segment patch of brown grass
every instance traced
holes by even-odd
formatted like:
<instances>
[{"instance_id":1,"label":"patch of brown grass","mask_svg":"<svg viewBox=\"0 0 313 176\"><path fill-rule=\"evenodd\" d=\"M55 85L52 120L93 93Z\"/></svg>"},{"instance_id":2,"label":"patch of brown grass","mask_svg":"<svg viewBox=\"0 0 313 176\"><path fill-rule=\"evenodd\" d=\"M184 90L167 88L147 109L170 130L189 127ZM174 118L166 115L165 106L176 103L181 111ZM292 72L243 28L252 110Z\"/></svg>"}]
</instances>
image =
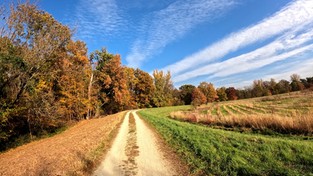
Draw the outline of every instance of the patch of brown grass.
<instances>
[{"instance_id":1,"label":"patch of brown grass","mask_svg":"<svg viewBox=\"0 0 313 176\"><path fill-rule=\"evenodd\" d=\"M102 118L82 121L73 127L58 135L30 143L8 151L4 153L0 154L0 175L81 175L90 175L94 166L102 157L109 147L112 140L117 132L117 128L121 123L126 112L122 112L117 114L107 116Z\"/></svg>"},{"instance_id":2,"label":"patch of brown grass","mask_svg":"<svg viewBox=\"0 0 313 176\"><path fill-rule=\"evenodd\" d=\"M252 115L246 114L241 115L219 116L212 116L208 114L202 114L196 111L190 112L177 111L170 113L170 117L180 120L191 122L195 122L207 124L217 125L231 127L239 127L250 128L260 130L264 130L269 129L274 131L283 133L302 134L312 135L313 131L313 112L309 112L306 114L295 114L298 116L290 117L285 116L281 116L274 114L250 114Z\"/></svg>"},{"instance_id":3,"label":"patch of brown grass","mask_svg":"<svg viewBox=\"0 0 313 176\"><path fill-rule=\"evenodd\" d=\"M291 93L271 96L240 100L215 103L211 103L194 108L192 111L184 111L172 112L170 115L172 118L195 123L211 124L215 126L221 126L229 128L239 127L243 129L247 128L252 129L269 131L267 129L281 133L301 134L312 135L313 131L313 92L293 92ZM202 113L207 111L209 113Z\"/></svg>"},{"instance_id":4,"label":"patch of brown grass","mask_svg":"<svg viewBox=\"0 0 313 176\"><path fill-rule=\"evenodd\" d=\"M208 114L203 114L198 112L194 112L186 111L187 112L181 111L170 112L170 117L172 117L172 118L184 121L192 122L203 123L211 124L213 122L214 118L212 115Z\"/></svg>"}]
</instances>

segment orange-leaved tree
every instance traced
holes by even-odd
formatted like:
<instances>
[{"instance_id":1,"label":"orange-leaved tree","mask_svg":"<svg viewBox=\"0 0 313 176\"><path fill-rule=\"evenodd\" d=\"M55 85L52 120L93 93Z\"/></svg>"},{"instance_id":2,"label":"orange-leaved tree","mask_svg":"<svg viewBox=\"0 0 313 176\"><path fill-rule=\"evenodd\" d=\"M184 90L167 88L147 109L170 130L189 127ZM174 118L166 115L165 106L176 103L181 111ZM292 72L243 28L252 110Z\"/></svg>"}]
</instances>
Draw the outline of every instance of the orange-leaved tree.
<instances>
[{"instance_id":1,"label":"orange-leaved tree","mask_svg":"<svg viewBox=\"0 0 313 176\"><path fill-rule=\"evenodd\" d=\"M195 88L192 93L192 100L191 104L194 106L198 106L202 104L205 104L206 102L206 98L204 94L203 94L199 88Z\"/></svg>"},{"instance_id":2,"label":"orange-leaved tree","mask_svg":"<svg viewBox=\"0 0 313 176\"><path fill-rule=\"evenodd\" d=\"M217 93L215 89L213 84L211 83L203 82L202 81L198 87L202 93L206 96L207 102L213 102L218 98Z\"/></svg>"},{"instance_id":3,"label":"orange-leaved tree","mask_svg":"<svg viewBox=\"0 0 313 176\"><path fill-rule=\"evenodd\" d=\"M155 89L154 85L153 84L153 79L148 73L141 70L137 68L138 69L128 68L127 66L126 70L127 74L128 84L129 90L131 94L133 102L134 103L136 108L143 108L152 107L153 104L152 99Z\"/></svg>"},{"instance_id":4,"label":"orange-leaved tree","mask_svg":"<svg viewBox=\"0 0 313 176\"><path fill-rule=\"evenodd\" d=\"M121 64L121 60L119 55L115 55L108 53L106 49L101 49L103 50L93 52L90 57L93 60L97 62L96 65L95 76L96 86L98 90L98 109L97 116L101 113L109 114L117 112L123 110L128 109L130 105L131 96L128 89L125 68Z\"/></svg>"}]
</instances>

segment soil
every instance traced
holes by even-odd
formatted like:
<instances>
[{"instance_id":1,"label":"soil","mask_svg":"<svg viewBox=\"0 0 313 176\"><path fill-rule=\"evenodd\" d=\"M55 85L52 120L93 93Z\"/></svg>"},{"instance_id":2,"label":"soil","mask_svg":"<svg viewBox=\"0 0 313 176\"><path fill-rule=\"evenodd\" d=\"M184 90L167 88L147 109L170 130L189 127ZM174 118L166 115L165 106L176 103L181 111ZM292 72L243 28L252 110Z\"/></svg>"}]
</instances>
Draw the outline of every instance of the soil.
<instances>
[{"instance_id":1,"label":"soil","mask_svg":"<svg viewBox=\"0 0 313 176\"><path fill-rule=\"evenodd\" d=\"M104 117L103 118L87 120L82 121L62 133L49 138L36 141L16 148L0 154L0 175L15 175L13 176L25 175L29 176L36 175L90 175L97 160L102 157L105 152L110 148L110 142L115 138L114 131L118 132L117 129L125 114L124 112Z\"/></svg>"}]
</instances>

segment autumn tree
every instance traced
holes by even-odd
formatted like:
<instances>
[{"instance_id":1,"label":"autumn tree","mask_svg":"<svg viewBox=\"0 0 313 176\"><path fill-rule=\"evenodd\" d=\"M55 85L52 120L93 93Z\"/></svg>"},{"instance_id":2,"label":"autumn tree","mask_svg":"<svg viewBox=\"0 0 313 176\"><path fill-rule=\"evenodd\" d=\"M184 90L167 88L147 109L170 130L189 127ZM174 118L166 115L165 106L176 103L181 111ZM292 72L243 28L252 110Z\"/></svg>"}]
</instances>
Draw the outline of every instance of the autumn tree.
<instances>
[{"instance_id":1,"label":"autumn tree","mask_svg":"<svg viewBox=\"0 0 313 176\"><path fill-rule=\"evenodd\" d=\"M220 87L222 88L217 88L217 90L216 90L219 101L227 101L228 99L226 92L226 88L224 87Z\"/></svg>"},{"instance_id":2,"label":"autumn tree","mask_svg":"<svg viewBox=\"0 0 313 176\"><path fill-rule=\"evenodd\" d=\"M172 96L173 90L174 88L171 80L171 76L170 72L167 72L166 74L162 71L155 70L153 73L154 84L155 90L154 94L153 99L154 106L158 107L169 106L173 104L173 94Z\"/></svg>"},{"instance_id":3,"label":"autumn tree","mask_svg":"<svg viewBox=\"0 0 313 176\"><path fill-rule=\"evenodd\" d=\"M194 90L196 87L194 85L186 84L188 85L183 85L179 87L181 100L183 101L185 105L190 105L192 101L192 94Z\"/></svg>"},{"instance_id":4,"label":"autumn tree","mask_svg":"<svg viewBox=\"0 0 313 176\"><path fill-rule=\"evenodd\" d=\"M230 100L237 100L237 98L238 98L236 94L236 89L234 87L230 87L225 90L225 91L227 95L227 99Z\"/></svg>"},{"instance_id":5,"label":"autumn tree","mask_svg":"<svg viewBox=\"0 0 313 176\"><path fill-rule=\"evenodd\" d=\"M215 89L213 84L211 83L203 82L202 81L198 87L202 93L206 96L207 102L213 102L218 98L217 93Z\"/></svg>"},{"instance_id":6,"label":"autumn tree","mask_svg":"<svg viewBox=\"0 0 313 176\"><path fill-rule=\"evenodd\" d=\"M287 93L291 91L290 84L290 82L286 80L283 79L281 80L276 84L275 89L276 90L278 94Z\"/></svg>"},{"instance_id":7,"label":"autumn tree","mask_svg":"<svg viewBox=\"0 0 313 176\"><path fill-rule=\"evenodd\" d=\"M173 93L173 105L175 106L180 105L184 105L185 103L182 99L181 94L181 90L174 88Z\"/></svg>"},{"instance_id":8,"label":"autumn tree","mask_svg":"<svg viewBox=\"0 0 313 176\"><path fill-rule=\"evenodd\" d=\"M43 129L47 126L55 126L56 121L51 119L58 119L56 118L47 118L51 114L57 114L55 108L51 107L55 102L55 95L58 94L55 84L55 81L59 79L60 65L66 50L66 44L70 41L71 33L69 29L56 21L50 15L43 11L37 10L36 6L28 4L20 4L15 8L11 7L11 13L7 21L7 30L9 31L4 38L8 38L14 47L19 47L20 58L20 62L23 63L23 68L18 68L15 70L19 76L14 78L16 83L16 88L13 93L15 98L9 103L9 109L23 109L22 114L28 114L26 115L19 115L19 120L24 118L28 125L30 134L32 134L31 128L35 129L38 128Z\"/></svg>"},{"instance_id":9,"label":"autumn tree","mask_svg":"<svg viewBox=\"0 0 313 176\"><path fill-rule=\"evenodd\" d=\"M70 120L76 119L77 120L85 118L88 112L89 103L87 86L88 87L91 70L90 64L87 55L87 51L86 44L81 41L70 41L67 46L68 56L63 59L61 65L60 64L61 71L60 73L61 75L59 80L57 80L59 92L59 98L58 109L59 113L66 117Z\"/></svg>"},{"instance_id":10,"label":"autumn tree","mask_svg":"<svg viewBox=\"0 0 313 176\"><path fill-rule=\"evenodd\" d=\"M95 74L98 91L98 101L99 99L98 107L98 111L97 115L99 115L101 112L107 114L115 113L116 112L127 109L129 107L130 99L130 94L128 89L126 75L124 67L121 64L121 60L119 55L115 55L108 53L106 49L101 49L103 50L93 52L90 57L97 62L96 70Z\"/></svg>"},{"instance_id":11,"label":"autumn tree","mask_svg":"<svg viewBox=\"0 0 313 176\"><path fill-rule=\"evenodd\" d=\"M124 69L126 77L125 77L127 82L127 86L130 94L131 95L130 98L130 104L129 102L130 109L134 108L138 108L138 106L136 100L136 92L135 94L136 85L138 82L138 80L135 75L135 69L130 67L124 67Z\"/></svg>"},{"instance_id":12,"label":"autumn tree","mask_svg":"<svg viewBox=\"0 0 313 176\"><path fill-rule=\"evenodd\" d=\"M53 130L65 124L71 117L82 118L85 112L85 68L88 67L86 62L86 50L82 42L75 42L71 39L72 35L70 29L58 22L49 14L43 11L38 10L36 6L28 3L11 7L9 15L2 24L1 29L0 46L1 44L0 57L1 62L0 69L1 109L0 118L4 120L4 127L0 130L5 130L3 139L14 138L14 135L28 133L32 136L47 131ZM79 73L80 77L76 77Z\"/></svg>"},{"instance_id":13,"label":"autumn tree","mask_svg":"<svg viewBox=\"0 0 313 176\"><path fill-rule=\"evenodd\" d=\"M205 96L199 88L195 88L192 93L192 100L191 104L194 106L198 106L202 104L205 104L206 102L206 98Z\"/></svg>"},{"instance_id":14,"label":"autumn tree","mask_svg":"<svg viewBox=\"0 0 313 176\"><path fill-rule=\"evenodd\" d=\"M290 77L291 81L290 85L291 87L291 91L299 91L304 89L305 88L303 84L300 79L300 76L296 74L292 74Z\"/></svg>"},{"instance_id":15,"label":"autumn tree","mask_svg":"<svg viewBox=\"0 0 313 176\"><path fill-rule=\"evenodd\" d=\"M153 101L152 103L152 98L155 90L153 82L153 79L148 73L141 70L137 68L138 69L129 68L125 68L127 73L128 85L129 90L131 94L131 96L137 108L143 108L152 107Z\"/></svg>"},{"instance_id":16,"label":"autumn tree","mask_svg":"<svg viewBox=\"0 0 313 176\"><path fill-rule=\"evenodd\" d=\"M264 84L263 80L256 80L253 82L252 89L252 93L254 97L258 97L265 96L269 95L269 90L265 88L267 87L264 86Z\"/></svg>"},{"instance_id":17,"label":"autumn tree","mask_svg":"<svg viewBox=\"0 0 313 176\"><path fill-rule=\"evenodd\" d=\"M275 90L275 87L277 83L276 83L275 79L271 78L271 80L267 83L269 84L265 85L268 90L269 90L271 95L273 95L277 94Z\"/></svg>"}]
</instances>

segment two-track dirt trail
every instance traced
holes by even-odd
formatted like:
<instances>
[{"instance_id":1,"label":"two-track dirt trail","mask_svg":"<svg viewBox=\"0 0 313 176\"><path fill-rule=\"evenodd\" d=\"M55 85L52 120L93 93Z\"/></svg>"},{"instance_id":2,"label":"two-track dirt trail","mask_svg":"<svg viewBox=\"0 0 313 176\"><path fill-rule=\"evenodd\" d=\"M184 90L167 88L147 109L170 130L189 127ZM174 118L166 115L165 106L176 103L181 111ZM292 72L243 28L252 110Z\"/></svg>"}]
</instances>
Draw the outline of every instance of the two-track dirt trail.
<instances>
[{"instance_id":1,"label":"two-track dirt trail","mask_svg":"<svg viewBox=\"0 0 313 176\"><path fill-rule=\"evenodd\" d=\"M124 120L122 124L119 132L111 148L107 154L104 160L99 167L95 172L94 175L98 176L103 175L141 175L158 176L175 175L175 170L173 166L170 161L165 158L164 154L159 148L155 135L138 116L135 111L127 113Z\"/></svg>"}]
</instances>

